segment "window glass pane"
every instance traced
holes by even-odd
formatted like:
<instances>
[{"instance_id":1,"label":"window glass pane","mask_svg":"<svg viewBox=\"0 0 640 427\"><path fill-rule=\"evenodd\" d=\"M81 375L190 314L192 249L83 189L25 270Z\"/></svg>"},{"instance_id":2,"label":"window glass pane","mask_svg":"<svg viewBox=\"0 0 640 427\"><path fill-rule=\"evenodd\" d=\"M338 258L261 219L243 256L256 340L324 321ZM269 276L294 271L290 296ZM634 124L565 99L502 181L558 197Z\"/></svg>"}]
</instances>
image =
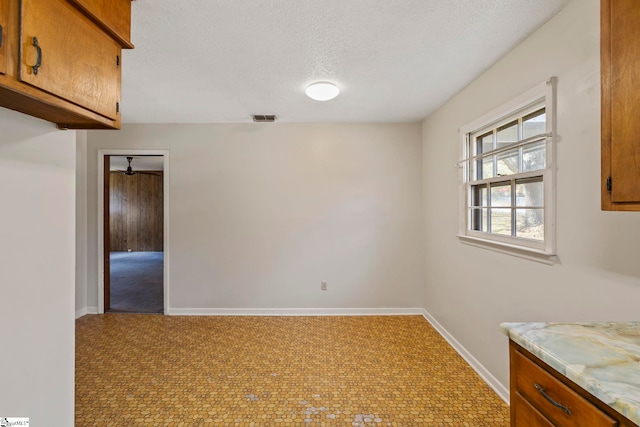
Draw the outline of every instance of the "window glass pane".
<instances>
[{"instance_id":1,"label":"window glass pane","mask_svg":"<svg viewBox=\"0 0 640 427\"><path fill-rule=\"evenodd\" d=\"M544 210L540 208L538 209L516 209L516 237L532 239L542 241L544 240Z\"/></svg>"},{"instance_id":2,"label":"window glass pane","mask_svg":"<svg viewBox=\"0 0 640 427\"><path fill-rule=\"evenodd\" d=\"M500 183L492 184L490 198L491 196L491 206L498 207L511 207L511 186L510 182L502 182Z\"/></svg>"},{"instance_id":3,"label":"window glass pane","mask_svg":"<svg viewBox=\"0 0 640 427\"><path fill-rule=\"evenodd\" d=\"M537 143L527 145L523 147L523 155L522 160L523 168L523 172L545 169L546 167L546 141L543 140Z\"/></svg>"},{"instance_id":4,"label":"window glass pane","mask_svg":"<svg viewBox=\"0 0 640 427\"><path fill-rule=\"evenodd\" d=\"M503 176L510 175L518 173L518 148L506 151L501 153L497 155L497 172L498 176Z\"/></svg>"},{"instance_id":5,"label":"window glass pane","mask_svg":"<svg viewBox=\"0 0 640 427\"><path fill-rule=\"evenodd\" d=\"M511 236L511 230L512 226L511 219L511 209L507 208L491 208L491 233Z\"/></svg>"},{"instance_id":6,"label":"window glass pane","mask_svg":"<svg viewBox=\"0 0 640 427\"><path fill-rule=\"evenodd\" d=\"M516 181L516 206L537 207L544 207L544 185L540 177L540 179L534 181L530 180Z\"/></svg>"},{"instance_id":7,"label":"window glass pane","mask_svg":"<svg viewBox=\"0 0 640 427\"><path fill-rule=\"evenodd\" d=\"M471 187L472 195L472 206L488 206L487 193L487 185L477 185Z\"/></svg>"},{"instance_id":8,"label":"window glass pane","mask_svg":"<svg viewBox=\"0 0 640 427\"><path fill-rule=\"evenodd\" d=\"M504 146L518 141L518 124L517 120L500 127L497 131L497 143L496 148L500 148Z\"/></svg>"},{"instance_id":9,"label":"window glass pane","mask_svg":"<svg viewBox=\"0 0 640 427\"><path fill-rule=\"evenodd\" d=\"M482 166L481 161L479 160L474 160L476 161L471 161L467 164L469 164L469 181L474 181L481 178L481 176L478 176L478 170L481 170Z\"/></svg>"},{"instance_id":10,"label":"window glass pane","mask_svg":"<svg viewBox=\"0 0 640 427\"><path fill-rule=\"evenodd\" d=\"M486 232L488 231L488 225L487 221L488 215L487 216L488 210L487 208L471 208L470 211L470 229L472 230Z\"/></svg>"},{"instance_id":11,"label":"window glass pane","mask_svg":"<svg viewBox=\"0 0 640 427\"><path fill-rule=\"evenodd\" d=\"M478 152L477 154L485 153L494 149L493 143L494 139L493 131L478 138L479 140L479 144L478 148L482 150L483 151Z\"/></svg>"},{"instance_id":12,"label":"window glass pane","mask_svg":"<svg viewBox=\"0 0 640 427\"><path fill-rule=\"evenodd\" d=\"M494 176L494 156L490 156L487 158L482 159L482 179L491 178Z\"/></svg>"},{"instance_id":13,"label":"window glass pane","mask_svg":"<svg viewBox=\"0 0 640 427\"><path fill-rule=\"evenodd\" d=\"M546 133L546 115L545 110L543 107L542 109L523 117L523 139L525 139L537 135Z\"/></svg>"}]
</instances>

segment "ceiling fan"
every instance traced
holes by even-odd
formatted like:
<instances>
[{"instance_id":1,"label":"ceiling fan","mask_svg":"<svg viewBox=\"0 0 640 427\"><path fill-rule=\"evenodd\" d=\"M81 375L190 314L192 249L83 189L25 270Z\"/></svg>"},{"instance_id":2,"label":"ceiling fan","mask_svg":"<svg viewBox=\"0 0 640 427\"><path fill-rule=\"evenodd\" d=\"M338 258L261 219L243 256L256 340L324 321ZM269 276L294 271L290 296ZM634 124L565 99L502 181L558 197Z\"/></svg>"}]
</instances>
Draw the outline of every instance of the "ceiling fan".
<instances>
[{"instance_id":1,"label":"ceiling fan","mask_svg":"<svg viewBox=\"0 0 640 427\"><path fill-rule=\"evenodd\" d=\"M154 175L159 176L159 173L150 171L134 171L132 168L131 163L133 159L133 157L126 157L128 164L128 166L126 170L118 170L118 172L120 172L124 174L124 175L131 176L137 174L143 174Z\"/></svg>"}]
</instances>

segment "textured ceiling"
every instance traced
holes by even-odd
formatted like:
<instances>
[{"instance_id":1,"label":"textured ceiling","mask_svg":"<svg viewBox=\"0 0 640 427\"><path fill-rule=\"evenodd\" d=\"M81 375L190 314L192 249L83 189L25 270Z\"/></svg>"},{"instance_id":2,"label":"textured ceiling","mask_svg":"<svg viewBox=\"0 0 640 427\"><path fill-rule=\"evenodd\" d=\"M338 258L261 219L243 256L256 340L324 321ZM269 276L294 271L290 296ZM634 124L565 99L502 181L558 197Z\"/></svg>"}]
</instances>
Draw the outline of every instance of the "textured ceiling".
<instances>
[{"instance_id":1,"label":"textured ceiling","mask_svg":"<svg viewBox=\"0 0 640 427\"><path fill-rule=\"evenodd\" d=\"M421 120L472 81L482 72L560 10L569 0L187 0L140 0L132 2L132 39L137 48L123 53L123 122L128 123L185 123L250 122L252 114L276 114L282 122L392 122ZM335 100L324 102L312 101L303 94L306 86L315 81L329 81L337 84L342 92Z\"/></svg>"}]
</instances>

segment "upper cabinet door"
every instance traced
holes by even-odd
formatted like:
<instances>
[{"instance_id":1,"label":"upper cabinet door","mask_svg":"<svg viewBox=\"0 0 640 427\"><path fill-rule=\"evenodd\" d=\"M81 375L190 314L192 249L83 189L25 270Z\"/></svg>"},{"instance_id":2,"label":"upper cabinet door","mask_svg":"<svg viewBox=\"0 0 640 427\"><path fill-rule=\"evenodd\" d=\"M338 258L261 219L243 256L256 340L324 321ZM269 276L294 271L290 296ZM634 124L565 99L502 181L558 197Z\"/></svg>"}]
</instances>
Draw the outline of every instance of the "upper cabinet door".
<instances>
[{"instance_id":1,"label":"upper cabinet door","mask_svg":"<svg viewBox=\"0 0 640 427\"><path fill-rule=\"evenodd\" d=\"M640 80L640 8L637 0L617 0L612 2L611 33L611 88L612 174L612 198L614 202L640 202L640 92L637 87Z\"/></svg>"},{"instance_id":2,"label":"upper cabinet door","mask_svg":"<svg viewBox=\"0 0 640 427\"><path fill-rule=\"evenodd\" d=\"M119 44L98 28L85 16L65 0L22 0L20 76L20 80L56 96L67 100L115 121L119 115L119 99L121 76L120 59L121 49Z\"/></svg>"},{"instance_id":3,"label":"upper cabinet door","mask_svg":"<svg viewBox=\"0 0 640 427\"><path fill-rule=\"evenodd\" d=\"M8 42L7 35L8 11L8 0L0 0L0 74L6 74L7 63L7 46Z\"/></svg>"},{"instance_id":4,"label":"upper cabinet door","mask_svg":"<svg viewBox=\"0 0 640 427\"><path fill-rule=\"evenodd\" d=\"M640 210L640 92L637 87L640 80L640 8L637 0L601 0L601 16L602 127L602 208L609 210Z\"/></svg>"}]
</instances>

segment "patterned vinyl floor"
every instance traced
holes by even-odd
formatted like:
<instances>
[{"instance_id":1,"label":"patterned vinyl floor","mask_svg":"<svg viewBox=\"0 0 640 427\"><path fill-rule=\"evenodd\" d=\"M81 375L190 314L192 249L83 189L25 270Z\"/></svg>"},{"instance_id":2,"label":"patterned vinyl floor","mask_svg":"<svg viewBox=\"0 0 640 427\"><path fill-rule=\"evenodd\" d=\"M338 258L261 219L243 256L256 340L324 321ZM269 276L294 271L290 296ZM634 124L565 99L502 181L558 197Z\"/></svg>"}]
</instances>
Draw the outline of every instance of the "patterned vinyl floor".
<instances>
[{"instance_id":1,"label":"patterned vinyl floor","mask_svg":"<svg viewBox=\"0 0 640 427\"><path fill-rule=\"evenodd\" d=\"M321 426L386 427L448 426L507 427L509 423L508 406L499 398L421 316L307 317L180 317L156 315L107 314L84 316L76 321L76 426L158 426L317 427Z\"/></svg>"}]
</instances>

